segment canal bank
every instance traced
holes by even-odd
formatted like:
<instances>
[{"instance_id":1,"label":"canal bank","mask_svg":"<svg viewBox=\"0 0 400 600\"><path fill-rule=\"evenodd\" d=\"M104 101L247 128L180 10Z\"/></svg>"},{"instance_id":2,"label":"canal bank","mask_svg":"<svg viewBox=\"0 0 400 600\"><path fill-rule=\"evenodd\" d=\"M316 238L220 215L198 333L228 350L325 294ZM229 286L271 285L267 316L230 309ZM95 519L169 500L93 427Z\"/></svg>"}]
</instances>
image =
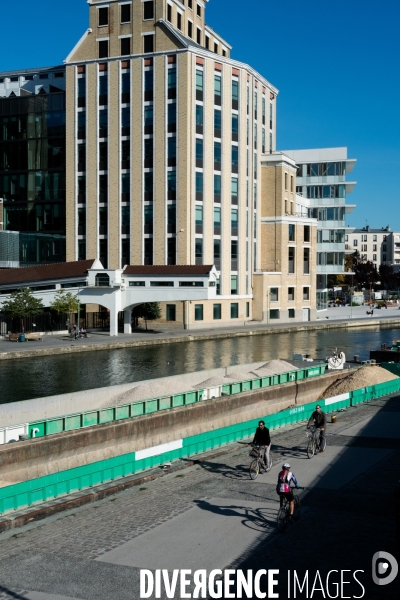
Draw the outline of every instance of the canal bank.
<instances>
[{"instance_id":1,"label":"canal bank","mask_svg":"<svg viewBox=\"0 0 400 600\"><path fill-rule=\"evenodd\" d=\"M253 324L240 327L225 328L220 330L211 329L192 331L170 331L138 332L131 334L124 334L123 338L118 340L105 334L91 334L88 339L76 340L56 335L45 335L41 341L21 343L4 340L0 341L0 360L12 360L24 358L40 357L75 353L155 346L160 346L168 344L215 340L219 340L307 331L326 331L338 329L365 329L387 327L400 328L400 316L387 316L368 318L341 319L336 317L328 317L324 320L302 324L291 325L267 324Z\"/></svg>"}]
</instances>

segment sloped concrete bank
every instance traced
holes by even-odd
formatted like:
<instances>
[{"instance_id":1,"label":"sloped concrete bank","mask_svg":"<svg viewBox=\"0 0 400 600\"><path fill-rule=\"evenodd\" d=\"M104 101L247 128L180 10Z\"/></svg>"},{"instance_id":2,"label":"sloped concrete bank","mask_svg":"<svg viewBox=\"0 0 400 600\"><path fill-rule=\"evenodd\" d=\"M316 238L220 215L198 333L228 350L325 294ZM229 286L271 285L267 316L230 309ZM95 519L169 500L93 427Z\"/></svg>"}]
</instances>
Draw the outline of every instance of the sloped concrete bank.
<instances>
[{"instance_id":1,"label":"sloped concrete bank","mask_svg":"<svg viewBox=\"0 0 400 600\"><path fill-rule=\"evenodd\" d=\"M253 330L250 325L243 329L209 333L183 333L179 336L166 334L161 337L143 340L127 340L123 341L69 346L65 346L17 351L0 352L0 360L10 360L62 354L79 353L96 351L159 345L212 340L275 334L297 331L306 331L344 329L379 327L390 325L400 325L400 316L399 318L377 319L360 319L338 322L321 322L303 325L275 327L261 326Z\"/></svg>"},{"instance_id":2,"label":"sloped concrete bank","mask_svg":"<svg viewBox=\"0 0 400 600\"><path fill-rule=\"evenodd\" d=\"M339 373L335 372L318 377L206 401L186 407L162 411L154 414L51 436L0 447L0 460L1 486L9 485L118 456L173 442L178 439L192 436L277 413L290 407L315 401L324 390L334 381L347 375L347 371Z\"/></svg>"}]
</instances>

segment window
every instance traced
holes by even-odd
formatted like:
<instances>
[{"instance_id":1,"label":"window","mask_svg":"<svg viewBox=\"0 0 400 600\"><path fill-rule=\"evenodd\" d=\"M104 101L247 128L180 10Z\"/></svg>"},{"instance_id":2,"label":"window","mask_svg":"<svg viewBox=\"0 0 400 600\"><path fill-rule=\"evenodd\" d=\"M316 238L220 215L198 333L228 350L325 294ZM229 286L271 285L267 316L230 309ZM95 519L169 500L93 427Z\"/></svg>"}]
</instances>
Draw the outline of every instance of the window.
<instances>
[{"instance_id":1,"label":"window","mask_svg":"<svg viewBox=\"0 0 400 600\"><path fill-rule=\"evenodd\" d=\"M293 287L289 287L288 290L288 301L294 301L295 297L294 296L295 292L295 288Z\"/></svg>"},{"instance_id":2,"label":"window","mask_svg":"<svg viewBox=\"0 0 400 600\"><path fill-rule=\"evenodd\" d=\"M310 297L309 296L309 287L303 287L303 300L305 301L309 301Z\"/></svg>"},{"instance_id":3,"label":"window","mask_svg":"<svg viewBox=\"0 0 400 600\"><path fill-rule=\"evenodd\" d=\"M196 69L196 99L199 100L203 100L203 71L198 69Z\"/></svg>"},{"instance_id":4,"label":"window","mask_svg":"<svg viewBox=\"0 0 400 600\"><path fill-rule=\"evenodd\" d=\"M221 110L215 109L214 112L214 136L220 138L221 138L222 118L221 120L222 115Z\"/></svg>"},{"instance_id":5,"label":"window","mask_svg":"<svg viewBox=\"0 0 400 600\"><path fill-rule=\"evenodd\" d=\"M152 265L153 263L153 238L145 238L144 243L144 264L147 265Z\"/></svg>"},{"instance_id":6,"label":"window","mask_svg":"<svg viewBox=\"0 0 400 600\"><path fill-rule=\"evenodd\" d=\"M231 271L237 271L238 269L238 240L232 240L231 238Z\"/></svg>"},{"instance_id":7,"label":"window","mask_svg":"<svg viewBox=\"0 0 400 600\"><path fill-rule=\"evenodd\" d=\"M289 224L289 240L290 242L294 242L295 240L295 225L293 224Z\"/></svg>"},{"instance_id":8,"label":"window","mask_svg":"<svg viewBox=\"0 0 400 600\"><path fill-rule=\"evenodd\" d=\"M108 7L103 7L105 8L99 8L98 11L98 25L99 27L108 25Z\"/></svg>"},{"instance_id":9,"label":"window","mask_svg":"<svg viewBox=\"0 0 400 600\"><path fill-rule=\"evenodd\" d=\"M203 200L203 173L201 172L196 172L196 200Z\"/></svg>"},{"instance_id":10,"label":"window","mask_svg":"<svg viewBox=\"0 0 400 600\"><path fill-rule=\"evenodd\" d=\"M214 178L214 201L216 202L220 202L221 200L221 175L215 173Z\"/></svg>"},{"instance_id":11,"label":"window","mask_svg":"<svg viewBox=\"0 0 400 600\"><path fill-rule=\"evenodd\" d=\"M373 254L373 261L377 261L377 254Z\"/></svg>"},{"instance_id":12,"label":"window","mask_svg":"<svg viewBox=\"0 0 400 600\"><path fill-rule=\"evenodd\" d=\"M220 320L221 318L221 304L214 304L213 307L213 319L216 320Z\"/></svg>"},{"instance_id":13,"label":"window","mask_svg":"<svg viewBox=\"0 0 400 600\"><path fill-rule=\"evenodd\" d=\"M203 106L198 104L196 104L196 132L198 133L202 133L203 131Z\"/></svg>"},{"instance_id":14,"label":"window","mask_svg":"<svg viewBox=\"0 0 400 600\"><path fill-rule=\"evenodd\" d=\"M188 21L188 37L192 38L193 36L193 25L191 21Z\"/></svg>"},{"instance_id":15,"label":"window","mask_svg":"<svg viewBox=\"0 0 400 600\"><path fill-rule=\"evenodd\" d=\"M233 81L232 79L232 108L236 110L238 109L239 91L239 84L238 80L234 79Z\"/></svg>"},{"instance_id":16,"label":"window","mask_svg":"<svg viewBox=\"0 0 400 600\"><path fill-rule=\"evenodd\" d=\"M179 11L177 14L177 26L179 30L182 30L182 15Z\"/></svg>"},{"instance_id":17,"label":"window","mask_svg":"<svg viewBox=\"0 0 400 600\"><path fill-rule=\"evenodd\" d=\"M309 225L305 225L304 228L304 242L310 242L310 227Z\"/></svg>"},{"instance_id":18,"label":"window","mask_svg":"<svg viewBox=\"0 0 400 600\"><path fill-rule=\"evenodd\" d=\"M202 33L201 29L197 28L197 40L196 40L199 45L201 45L201 33Z\"/></svg>"},{"instance_id":19,"label":"window","mask_svg":"<svg viewBox=\"0 0 400 600\"><path fill-rule=\"evenodd\" d=\"M176 321L176 305L172 304L167 304L166 307L166 321Z\"/></svg>"},{"instance_id":20,"label":"window","mask_svg":"<svg viewBox=\"0 0 400 600\"><path fill-rule=\"evenodd\" d=\"M230 307L231 319L235 319L239 318L239 304L237 303L231 303Z\"/></svg>"},{"instance_id":21,"label":"window","mask_svg":"<svg viewBox=\"0 0 400 600\"><path fill-rule=\"evenodd\" d=\"M120 43L121 51L121 55L123 56L132 54L131 53L131 38L129 37L125 38L121 38Z\"/></svg>"},{"instance_id":22,"label":"window","mask_svg":"<svg viewBox=\"0 0 400 600\"><path fill-rule=\"evenodd\" d=\"M210 45L210 40L209 36L206 35L205 38L205 45L206 49L209 49Z\"/></svg>"},{"instance_id":23,"label":"window","mask_svg":"<svg viewBox=\"0 0 400 600\"><path fill-rule=\"evenodd\" d=\"M192 0L188 0L188 6L191 10L192 8Z\"/></svg>"},{"instance_id":24,"label":"window","mask_svg":"<svg viewBox=\"0 0 400 600\"><path fill-rule=\"evenodd\" d=\"M288 182L288 174L286 173L284 174L285 190L288 190L288 186L287 188Z\"/></svg>"},{"instance_id":25,"label":"window","mask_svg":"<svg viewBox=\"0 0 400 600\"><path fill-rule=\"evenodd\" d=\"M196 233L202 233L203 229L203 206L199 205L196 205L195 210L195 217Z\"/></svg>"},{"instance_id":26,"label":"window","mask_svg":"<svg viewBox=\"0 0 400 600\"><path fill-rule=\"evenodd\" d=\"M250 303L248 302L246 302L246 318L249 318L250 316Z\"/></svg>"},{"instance_id":27,"label":"window","mask_svg":"<svg viewBox=\"0 0 400 600\"><path fill-rule=\"evenodd\" d=\"M152 35L145 35L143 36L144 40L144 53L152 53L154 50L154 35L150 34Z\"/></svg>"},{"instance_id":28,"label":"window","mask_svg":"<svg viewBox=\"0 0 400 600\"><path fill-rule=\"evenodd\" d=\"M144 100L147 101L152 101L153 99L154 80L153 75L154 75L153 70L154 69L149 69L144 71Z\"/></svg>"},{"instance_id":29,"label":"window","mask_svg":"<svg viewBox=\"0 0 400 600\"><path fill-rule=\"evenodd\" d=\"M143 19L146 20L150 20L154 18L154 1L152 0L146 0L143 4Z\"/></svg>"},{"instance_id":30,"label":"window","mask_svg":"<svg viewBox=\"0 0 400 600\"><path fill-rule=\"evenodd\" d=\"M150 287L174 287L174 282L172 281L151 281L150 283Z\"/></svg>"},{"instance_id":31,"label":"window","mask_svg":"<svg viewBox=\"0 0 400 600\"><path fill-rule=\"evenodd\" d=\"M176 103L169 103L168 106L168 132L175 132L176 130Z\"/></svg>"},{"instance_id":32,"label":"window","mask_svg":"<svg viewBox=\"0 0 400 600\"><path fill-rule=\"evenodd\" d=\"M176 233L176 205L174 204L168 204L167 209L167 217L168 233Z\"/></svg>"},{"instance_id":33,"label":"window","mask_svg":"<svg viewBox=\"0 0 400 600\"><path fill-rule=\"evenodd\" d=\"M275 319L279 319L280 317L280 313L279 309L271 309L270 312L270 320Z\"/></svg>"},{"instance_id":34,"label":"window","mask_svg":"<svg viewBox=\"0 0 400 600\"><path fill-rule=\"evenodd\" d=\"M180 281L179 283L179 287L204 287L204 282L200 281Z\"/></svg>"},{"instance_id":35,"label":"window","mask_svg":"<svg viewBox=\"0 0 400 600\"><path fill-rule=\"evenodd\" d=\"M176 265L176 237L172 237L167 239L167 261L168 265Z\"/></svg>"},{"instance_id":36,"label":"window","mask_svg":"<svg viewBox=\"0 0 400 600\"><path fill-rule=\"evenodd\" d=\"M98 42L98 58L107 58L108 56L108 42L107 40L103 40L103 41Z\"/></svg>"},{"instance_id":37,"label":"window","mask_svg":"<svg viewBox=\"0 0 400 600\"><path fill-rule=\"evenodd\" d=\"M288 273L295 273L295 248L291 247L289 247L288 252Z\"/></svg>"},{"instance_id":38,"label":"window","mask_svg":"<svg viewBox=\"0 0 400 600\"><path fill-rule=\"evenodd\" d=\"M218 43L216 42L214 42L214 53L218 53Z\"/></svg>"},{"instance_id":39,"label":"window","mask_svg":"<svg viewBox=\"0 0 400 600\"><path fill-rule=\"evenodd\" d=\"M123 4L125 5L121 5L120 10L121 8L121 23L129 23L131 20L131 5L129 4Z\"/></svg>"},{"instance_id":40,"label":"window","mask_svg":"<svg viewBox=\"0 0 400 600\"><path fill-rule=\"evenodd\" d=\"M197 6L197 16L201 18L202 14L201 9L201 7L198 3Z\"/></svg>"},{"instance_id":41,"label":"window","mask_svg":"<svg viewBox=\"0 0 400 600\"><path fill-rule=\"evenodd\" d=\"M295 309L291 308L289 308L288 311L288 317L291 318L295 318Z\"/></svg>"},{"instance_id":42,"label":"window","mask_svg":"<svg viewBox=\"0 0 400 600\"><path fill-rule=\"evenodd\" d=\"M236 177L232 177L231 180L231 200L232 204L238 204L238 178Z\"/></svg>"},{"instance_id":43,"label":"window","mask_svg":"<svg viewBox=\"0 0 400 600\"><path fill-rule=\"evenodd\" d=\"M232 114L232 140L234 141L238 141L239 120L238 114L234 114L236 113Z\"/></svg>"},{"instance_id":44,"label":"window","mask_svg":"<svg viewBox=\"0 0 400 600\"><path fill-rule=\"evenodd\" d=\"M304 248L303 251L304 255L303 256L303 273L305 274L309 274L310 272L310 249L308 248Z\"/></svg>"},{"instance_id":45,"label":"window","mask_svg":"<svg viewBox=\"0 0 400 600\"><path fill-rule=\"evenodd\" d=\"M231 155L232 163L232 167L238 167L238 146L234 145L232 145ZM237 173L237 169L233 171Z\"/></svg>"},{"instance_id":46,"label":"window","mask_svg":"<svg viewBox=\"0 0 400 600\"><path fill-rule=\"evenodd\" d=\"M203 167L203 139L201 138L196 138L196 145L195 143L196 149L196 166L199 167Z\"/></svg>"},{"instance_id":47,"label":"window","mask_svg":"<svg viewBox=\"0 0 400 600\"><path fill-rule=\"evenodd\" d=\"M353 241L353 246L356 247L358 246L358 241L359 240L355 239Z\"/></svg>"},{"instance_id":48,"label":"window","mask_svg":"<svg viewBox=\"0 0 400 600\"><path fill-rule=\"evenodd\" d=\"M106 109L100 109L99 112L99 138L103 138L107 137L108 133L108 110Z\"/></svg>"},{"instance_id":49,"label":"window","mask_svg":"<svg viewBox=\"0 0 400 600\"><path fill-rule=\"evenodd\" d=\"M176 198L176 171L168 171L167 176L167 183L168 199L173 200L177 199Z\"/></svg>"},{"instance_id":50,"label":"window","mask_svg":"<svg viewBox=\"0 0 400 600\"><path fill-rule=\"evenodd\" d=\"M123 72L121 76L121 102L124 103L130 102L130 73L129 71L127 72Z\"/></svg>"},{"instance_id":51,"label":"window","mask_svg":"<svg viewBox=\"0 0 400 600\"><path fill-rule=\"evenodd\" d=\"M203 319L203 305L199 304L196 304L195 307L195 321L202 321Z\"/></svg>"},{"instance_id":52,"label":"window","mask_svg":"<svg viewBox=\"0 0 400 600\"><path fill-rule=\"evenodd\" d=\"M170 22L172 22L172 7L169 3L167 6L167 20Z\"/></svg>"},{"instance_id":53,"label":"window","mask_svg":"<svg viewBox=\"0 0 400 600\"><path fill-rule=\"evenodd\" d=\"M214 75L214 100L215 104L220 106L221 104L222 83L222 79L220 75Z\"/></svg>"},{"instance_id":54,"label":"window","mask_svg":"<svg viewBox=\"0 0 400 600\"><path fill-rule=\"evenodd\" d=\"M176 73L176 67L172 67L168 69L168 98L171 99L175 99L176 97L176 80L177 82Z\"/></svg>"},{"instance_id":55,"label":"window","mask_svg":"<svg viewBox=\"0 0 400 600\"><path fill-rule=\"evenodd\" d=\"M152 171L150 172L145 172L144 175L144 183L145 201L153 201L153 173Z\"/></svg>"},{"instance_id":56,"label":"window","mask_svg":"<svg viewBox=\"0 0 400 600\"><path fill-rule=\"evenodd\" d=\"M201 265L203 261L203 240L200 238L195 238L195 264L197 265Z\"/></svg>"},{"instance_id":57,"label":"window","mask_svg":"<svg viewBox=\"0 0 400 600\"><path fill-rule=\"evenodd\" d=\"M217 270L220 270L221 262L221 240L219 239L214 239L214 244L213 242L214 250L214 264Z\"/></svg>"},{"instance_id":58,"label":"window","mask_svg":"<svg viewBox=\"0 0 400 600\"><path fill-rule=\"evenodd\" d=\"M121 176L121 200L124 202L129 202L130 200L130 173L123 173Z\"/></svg>"},{"instance_id":59,"label":"window","mask_svg":"<svg viewBox=\"0 0 400 600\"><path fill-rule=\"evenodd\" d=\"M238 291L238 276L236 275L232 275L231 278L231 294L233 295L237 295Z\"/></svg>"},{"instance_id":60,"label":"window","mask_svg":"<svg viewBox=\"0 0 400 600\"><path fill-rule=\"evenodd\" d=\"M278 301L279 297L279 288L273 287L271 288L270 289L270 301Z\"/></svg>"},{"instance_id":61,"label":"window","mask_svg":"<svg viewBox=\"0 0 400 600\"><path fill-rule=\"evenodd\" d=\"M238 209L231 209L231 235L236 236L238 235Z\"/></svg>"},{"instance_id":62,"label":"window","mask_svg":"<svg viewBox=\"0 0 400 600\"><path fill-rule=\"evenodd\" d=\"M150 104L144 106L144 132L145 134L149 134L153 133L153 106L154 105ZM168 138L168 140L170 139L172 138Z\"/></svg>"},{"instance_id":63,"label":"window","mask_svg":"<svg viewBox=\"0 0 400 600\"><path fill-rule=\"evenodd\" d=\"M168 155L168 166L175 166L176 164L176 136L172 136L167 138L168 144L168 151L167 149Z\"/></svg>"},{"instance_id":64,"label":"window","mask_svg":"<svg viewBox=\"0 0 400 600\"><path fill-rule=\"evenodd\" d=\"M216 170L221 170L221 142L214 142L214 163L218 163L214 166Z\"/></svg>"}]
</instances>

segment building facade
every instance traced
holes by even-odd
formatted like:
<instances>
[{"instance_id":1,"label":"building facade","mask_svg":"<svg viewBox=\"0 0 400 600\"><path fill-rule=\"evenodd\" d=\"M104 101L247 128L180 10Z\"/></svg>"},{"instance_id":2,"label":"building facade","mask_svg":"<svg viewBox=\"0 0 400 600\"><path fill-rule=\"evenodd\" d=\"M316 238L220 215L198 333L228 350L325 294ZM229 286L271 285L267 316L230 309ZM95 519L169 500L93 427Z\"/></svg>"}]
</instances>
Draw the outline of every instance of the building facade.
<instances>
[{"instance_id":1,"label":"building facade","mask_svg":"<svg viewBox=\"0 0 400 600\"><path fill-rule=\"evenodd\" d=\"M19 232L19 263L25 265L64 261L66 257L65 192L65 67L56 67L0 73L0 213L1 229Z\"/></svg>"},{"instance_id":2,"label":"building facade","mask_svg":"<svg viewBox=\"0 0 400 600\"><path fill-rule=\"evenodd\" d=\"M173 0L119 2L115 0L106 4L92 0L90 4L90 27L66 60L67 86L67 260L98 256L105 267L121 268L126 264L215 264L220 272L218 291L220 306L205 305L203 315L191 315L194 326L215 320L221 323L251 319L252 273L261 266L261 219L260 215L261 155L276 149L276 88L249 66L230 59L230 45L205 24L206 3L194 0L183 3Z\"/></svg>"},{"instance_id":3,"label":"building facade","mask_svg":"<svg viewBox=\"0 0 400 600\"><path fill-rule=\"evenodd\" d=\"M357 160L347 158L347 147L331 148L284 151L297 163L297 193L310 201L310 215L318 220L316 265L317 263L317 310L323 310L327 308L328 291L327 284L328 274L337 275L345 272L344 258L346 250L345 245L345 235L351 229L346 227L346 215L352 212L356 206L346 202L347 196L354 189L356 182L347 180L346 176L351 173Z\"/></svg>"},{"instance_id":4,"label":"building facade","mask_svg":"<svg viewBox=\"0 0 400 600\"><path fill-rule=\"evenodd\" d=\"M381 264L392 265L400 265L400 233L392 232L389 226L379 229L374 229L367 225L361 229L355 229L346 235L346 250L353 252L358 251L362 262L371 261L378 269Z\"/></svg>"}]
</instances>

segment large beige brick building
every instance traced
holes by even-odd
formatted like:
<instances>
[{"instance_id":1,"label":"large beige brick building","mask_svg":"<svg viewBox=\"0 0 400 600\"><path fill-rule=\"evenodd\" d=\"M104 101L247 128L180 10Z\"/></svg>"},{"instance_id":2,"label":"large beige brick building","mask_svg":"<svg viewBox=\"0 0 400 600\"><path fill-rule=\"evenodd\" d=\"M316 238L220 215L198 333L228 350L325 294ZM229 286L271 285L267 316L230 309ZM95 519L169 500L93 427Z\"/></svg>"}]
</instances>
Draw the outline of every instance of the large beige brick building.
<instances>
[{"instance_id":1,"label":"large beige brick building","mask_svg":"<svg viewBox=\"0 0 400 600\"><path fill-rule=\"evenodd\" d=\"M192 327L204 327L205 322L220 325L243 323L252 319L309 320L315 313L315 261L316 220L308 218L307 201L296 195L296 166L293 160L276 152L276 101L278 90L251 67L230 58L231 46L205 23L206 0L88 0L90 7L89 28L66 59L67 187L66 191L67 261L98 257L106 268L121 268L127 264L215 264L220 273L216 302L163 308L165 320L180 320L185 313Z\"/></svg>"}]
</instances>

